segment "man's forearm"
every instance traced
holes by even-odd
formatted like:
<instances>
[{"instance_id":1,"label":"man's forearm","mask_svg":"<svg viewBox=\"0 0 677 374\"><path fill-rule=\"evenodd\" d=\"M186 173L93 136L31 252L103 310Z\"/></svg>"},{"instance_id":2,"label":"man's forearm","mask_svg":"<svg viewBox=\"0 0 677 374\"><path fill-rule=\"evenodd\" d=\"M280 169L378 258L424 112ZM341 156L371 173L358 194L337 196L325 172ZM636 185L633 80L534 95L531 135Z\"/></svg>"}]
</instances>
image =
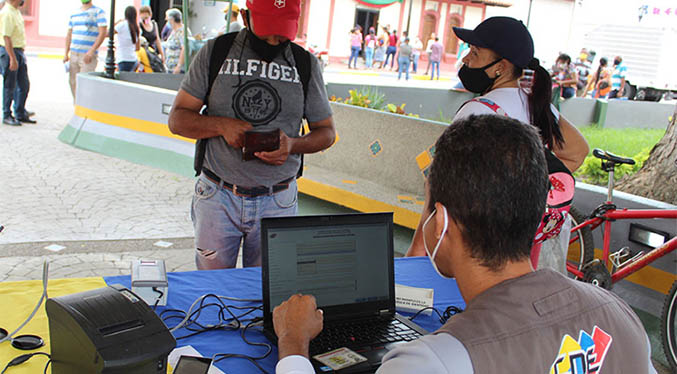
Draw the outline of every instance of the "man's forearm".
<instances>
[{"instance_id":1,"label":"man's forearm","mask_svg":"<svg viewBox=\"0 0 677 374\"><path fill-rule=\"evenodd\" d=\"M278 346L279 358L280 360L285 357L295 355L303 356L309 359L309 346L308 342L303 342L298 339L290 338L281 338L278 342Z\"/></svg>"},{"instance_id":2,"label":"man's forearm","mask_svg":"<svg viewBox=\"0 0 677 374\"><path fill-rule=\"evenodd\" d=\"M4 42L6 51L10 58L10 60L15 60L16 58L14 51L13 45L10 37L6 36L4 36Z\"/></svg>"},{"instance_id":3,"label":"man's forearm","mask_svg":"<svg viewBox=\"0 0 677 374\"><path fill-rule=\"evenodd\" d=\"M98 36L93 46L91 47L90 52L96 52L103 42L105 40L107 32L107 28L103 28L103 30L100 29L100 31Z\"/></svg>"},{"instance_id":4,"label":"man's forearm","mask_svg":"<svg viewBox=\"0 0 677 374\"><path fill-rule=\"evenodd\" d=\"M175 134L194 139L201 139L221 136L223 132L221 130L227 120L225 117L205 116L188 109L172 109L168 122L170 131Z\"/></svg>"},{"instance_id":5,"label":"man's forearm","mask_svg":"<svg viewBox=\"0 0 677 374\"><path fill-rule=\"evenodd\" d=\"M66 37L65 46L65 54L63 54L67 57L69 55L71 42L72 40L72 35L71 31L69 31Z\"/></svg>"},{"instance_id":6,"label":"man's forearm","mask_svg":"<svg viewBox=\"0 0 677 374\"><path fill-rule=\"evenodd\" d=\"M307 135L299 138L293 138L293 144L291 149L291 153L298 154L303 154L319 152L328 148L335 142L335 130L330 127L322 127L311 130Z\"/></svg>"}]
</instances>

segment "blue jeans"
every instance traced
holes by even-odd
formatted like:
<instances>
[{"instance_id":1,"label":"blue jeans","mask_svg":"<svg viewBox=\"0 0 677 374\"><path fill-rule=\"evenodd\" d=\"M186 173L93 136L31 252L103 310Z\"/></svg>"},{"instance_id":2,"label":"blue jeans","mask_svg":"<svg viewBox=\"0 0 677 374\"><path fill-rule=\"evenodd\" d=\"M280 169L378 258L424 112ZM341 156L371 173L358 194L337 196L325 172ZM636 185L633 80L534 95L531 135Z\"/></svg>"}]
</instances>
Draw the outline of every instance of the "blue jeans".
<instances>
[{"instance_id":1,"label":"blue jeans","mask_svg":"<svg viewBox=\"0 0 677 374\"><path fill-rule=\"evenodd\" d=\"M197 180L191 208L191 216L195 232L196 256L196 264L198 269L235 268L239 250L241 243L243 248L243 267L261 266L261 241L260 224L262 218L280 216L292 216L297 214L297 187L296 180L291 181L287 189L274 194L255 197L243 197L223 188L209 180L202 174Z\"/></svg>"},{"instance_id":2,"label":"blue jeans","mask_svg":"<svg viewBox=\"0 0 677 374\"><path fill-rule=\"evenodd\" d=\"M420 54L416 53L414 55L413 53L412 67L412 71L413 73L417 73L418 64L420 56Z\"/></svg>"},{"instance_id":3,"label":"blue jeans","mask_svg":"<svg viewBox=\"0 0 677 374\"><path fill-rule=\"evenodd\" d=\"M373 64L373 62L374 48L369 48L368 46L365 50L365 54L366 66L367 68L371 68Z\"/></svg>"},{"instance_id":4,"label":"blue jeans","mask_svg":"<svg viewBox=\"0 0 677 374\"><path fill-rule=\"evenodd\" d=\"M357 68L357 62L360 50L361 50L361 47L357 46L351 46L351 54L348 65L350 69L350 67L353 60L354 58L354 67Z\"/></svg>"},{"instance_id":5,"label":"blue jeans","mask_svg":"<svg viewBox=\"0 0 677 374\"><path fill-rule=\"evenodd\" d=\"M576 89L573 87L564 87L562 93L562 98L567 99L572 97L576 95Z\"/></svg>"},{"instance_id":6,"label":"blue jeans","mask_svg":"<svg viewBox=\"0 0 677 374\"><path fill-rule=\"evenodd\" d=\"M398 71L398 79L400 79L403 72L406 72L406 80L410 79L409 78L409 70L410 60L407 56L403 58L399 58L398 61L399 68Z\"/></svg>"},{"instance_id":7,"label":"blue jeans","mask_svg":"<svg viewBox=\"0 0 677 374\"><path fill-rule=\"evenodd\" d=\"M397 51L397 48L394 46L388 46L386 50L386 57L384 65L385 66L387 65L390 57L392 56L392 60L390 60L391 64L391 68L393 67L395 59L395 55Z\"/></svg>"},{"instance_id":8,"label":"blue jeans","mask_svg":"<svg viewBox=\"0 0 677 374\"><path fill-rule=\"evenodd\" d=\"M122 71L129 72L133 71L137 63L136 61L121 61L117 63L118 67L118 70L122 72Z\"/></svg>"},{"instance_id":9,"label":"blue jeans","mask_svg":"<svg viewBox=\"0 0 677 374\"><path fill-rule=\"evenodd\" d=\"M440 71L440 62L438 61L432 61L431 64L432 69L431 72L431 79L432 81L435 75L435 70L437 70L437 79L439 79Z\"/></svg>"},{"instance_id":10,"label":"blue jeans","mask_svg":"<svg viewBox=\"0 0 677 374\"><path fill-rule=\"evenodd\" d=\"M30 84L27 71L26 59L22 49L13 49L17 60L18 68L15 72L9 69L10 61L9 56L5 48L0 46L0 64L2 68L3 82L3 118L8 118L12 116L12 105L14 110L14 115L18 118L27 118L27 114L25 108L26 99L30 88Z\"/></svg>"}]
</instances>

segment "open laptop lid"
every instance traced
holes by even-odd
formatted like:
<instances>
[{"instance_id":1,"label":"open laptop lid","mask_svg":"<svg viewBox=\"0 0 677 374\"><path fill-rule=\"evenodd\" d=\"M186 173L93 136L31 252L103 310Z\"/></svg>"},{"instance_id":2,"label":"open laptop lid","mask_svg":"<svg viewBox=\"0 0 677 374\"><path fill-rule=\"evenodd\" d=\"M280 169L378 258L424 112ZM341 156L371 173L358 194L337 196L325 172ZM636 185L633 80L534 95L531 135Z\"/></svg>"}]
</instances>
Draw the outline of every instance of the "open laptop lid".
<instances>
[{"instance_id":1,"label":"open laptop lid","mask_svg":"<svg viewBox=\"0 0 677 374\"><path fill-rule=\"evenodd\" d=\"M298 293L314 295L326 321L382 314L394 315L395 311L393 241L393 213L371 213L367 214L349 214L264 218L261 223L262 247L262 278L264 329L273 332L272 310L292 295Z\"/></svg>"}]
</instances>

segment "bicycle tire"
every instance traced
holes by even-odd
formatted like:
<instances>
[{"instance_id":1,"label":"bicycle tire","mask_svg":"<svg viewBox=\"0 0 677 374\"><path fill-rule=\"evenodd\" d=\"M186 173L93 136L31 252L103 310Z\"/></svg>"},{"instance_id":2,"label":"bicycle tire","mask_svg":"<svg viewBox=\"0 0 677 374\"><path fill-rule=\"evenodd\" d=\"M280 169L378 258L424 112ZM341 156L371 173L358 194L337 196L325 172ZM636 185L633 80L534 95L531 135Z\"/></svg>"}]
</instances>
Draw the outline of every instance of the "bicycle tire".
<instances>
[{"instance_id":1,"label":"bicycle tire","mask_svg":"<svg viewBox=\"0 0 677 374\"><path fill-rule=\"evenodd\" d=\"M591 230L589 226L584 227L571 232L570 244L568 249L567 258L567 262L574 265L578 270L582 270L583 266L594 260L594 242ZM586 220L586 216L584 215L572 205L569 212L572 220L572 228L578 225ZM576 241L571 242L572 238Z\"/></svg>"},{"instance_id":2,"label":"bicycle tire","mask_svg":"<svg viewBox=\"0 0 677 374\"><path fill-rule=\"evenodd\" d=\"M677 300L677 281L675 281L667 295L664 304L661 319L661 328L663 347L665 355L669 364L674 372L677 372Z\"/></svg>"}]
</instances>

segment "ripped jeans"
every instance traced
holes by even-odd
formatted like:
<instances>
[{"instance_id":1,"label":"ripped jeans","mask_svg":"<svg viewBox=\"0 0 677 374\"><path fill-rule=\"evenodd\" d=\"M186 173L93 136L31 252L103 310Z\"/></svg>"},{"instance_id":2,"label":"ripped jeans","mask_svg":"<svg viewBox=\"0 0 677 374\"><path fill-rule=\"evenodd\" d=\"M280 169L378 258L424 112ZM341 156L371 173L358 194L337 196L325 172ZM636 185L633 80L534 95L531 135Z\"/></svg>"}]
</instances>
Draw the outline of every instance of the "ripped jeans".
<instances>
[{"instance_id":1,"label":"ripped jeans","mask_svg":"<svg viewBox=\"0 0 677 374\"><path fill-rule=\"evenodd\" d=\"M244 197L236 195L231 191L221 188L201 174L196 183L191 209L191 215L195 233L196 255L196 265L199 270L229 268L235 268L240 245L243 249L243 267L261 266L261 246L260 227L261 219L265 217L286 216L292 216L297 214L297 197L298 193L296 180L291 181L288 188L275 194L252 197Z\"/></svg>"}]
</instances>

